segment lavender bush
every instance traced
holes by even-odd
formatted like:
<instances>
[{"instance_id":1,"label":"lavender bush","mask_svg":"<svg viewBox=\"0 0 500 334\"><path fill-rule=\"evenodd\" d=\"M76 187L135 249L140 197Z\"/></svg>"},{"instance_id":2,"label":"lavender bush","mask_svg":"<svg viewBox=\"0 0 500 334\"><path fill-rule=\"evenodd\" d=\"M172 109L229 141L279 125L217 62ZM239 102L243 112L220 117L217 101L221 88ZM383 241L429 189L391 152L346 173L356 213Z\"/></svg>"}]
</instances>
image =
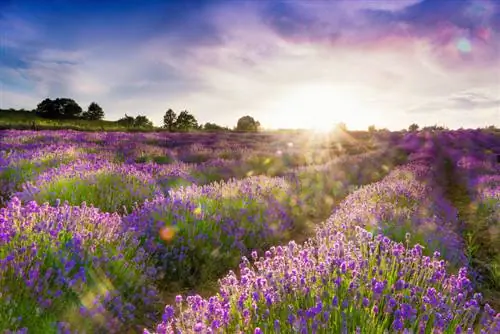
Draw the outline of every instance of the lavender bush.
<instances>
[{"instance_id":1,"label":"lavender bush","mask_svg":"<svg viewBox=\"0 0 500 334\"><path fill-rule=\"evenodd\" d=\"M155 333L201 332L206 333L239 332L268 333L292 332L309 333L348 333L357 332L377 333L385 331L396 332L451 332L455 333L470 332L480 329L487 334L500 331L500 316L487 305L484 312L480 312L481 294L474 294L465 268L460 269L457 275L447 275L445 262L440 260L438 253L431 257L424 256L420 245L408 248L381 235L374 238L372 234L359 227L342 226L334 232L330 227L319 230L316 238L302 245L291 242L286 246L273 247L260 258L253 253L253 265L245 257L240 265L241 278L232 273L222 279L219 294L205 300L199 296L189 296L185 301L178 295L176 307L166 306L162 323L157 326Z\"/></svg>"},{"instance_id":2,"label":"lavender bush","mask_svg":"<svg viewBox=\"0 0 500 334\"><path fill-rule=\"evenodd\" d=\"M98 209L87 207L85 203L77 207L56 203L55 207L28 202L24 205L14 197L5 208L0 209L0 329L35 329L45 333L56 332L63 329L94 331L105 328L109 331L120 332L136 323L146 323L154 319L155 309L158 304L158 292L152 283L156 275L156 269L150 265L144 251L133 234L123 232L120 216L113 214L101 213Z\"/></svg>"}]
</instances>

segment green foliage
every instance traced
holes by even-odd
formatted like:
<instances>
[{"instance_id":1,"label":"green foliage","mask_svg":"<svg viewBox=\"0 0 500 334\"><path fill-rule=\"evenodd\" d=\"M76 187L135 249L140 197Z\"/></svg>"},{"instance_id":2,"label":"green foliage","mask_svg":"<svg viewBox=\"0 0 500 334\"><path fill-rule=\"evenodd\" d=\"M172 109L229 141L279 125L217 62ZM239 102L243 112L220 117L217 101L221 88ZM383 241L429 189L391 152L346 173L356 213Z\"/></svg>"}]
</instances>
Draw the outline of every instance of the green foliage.
<instances>
[{"instance_id":1,"label":"green foliage","mask_svg":"<svg viewBox=\"0 0 500 334\"><path fill-rule=\"evenodd\" d=\"M186 187L192 185L192 180L187 180L181 177L167 177L169 178L164 178L157 181L157 183L160 188L163 192L167 193L169 190L174 189L181 187Z\"/></svg>"},{"instance_id":2,"label":"green foliage","mask_svg":"<svg viewBox=\"0 0 500 334\"><path fill-rule=\"evenodd\" d=\"M135 159L135 162L139 163L154 162L158 164L169 164L173 162L174 160L173 158L167 155L157 156L159 155L142 155Z\"/></svg>"},{"instance_id":3,"label":"green foliage","mask_svg":"<svg viewBox=\"0 0 500 334\"><path fill-rule=\"evenodd\" d=\"M37 105L36 112L39 115L46 118L55 119L63 119L74 118L79 117L82 112L82 108L73 100L68 98L59 98L52 100L47 98Z\"/></svg>"},{"instance_id":4,"label":"green foliage","mask_svg":"<svg viewBox=\"0 0 500 334\"><path fill-rule=\"evenodd\" d=\"M135 118L126 114L125 115L125 116L117 121L117 123L123 125L127 127L130 127L134 126L135 120Z\"/></svg>"},{"instance_id":5,"label":"green foliage","mask_svg":"<svg viewBox=\"0 0 500 334\"><path fill-rule=\"evenodd\" d=\"M175 122L175 127L177 130L184 131L198 129L198 123L195 117L187 111L182 111L177 118Z\"/></svg>"},{"instance_id":6,"label":"green foliage","mask_svg":"<svg viewBox=\"0 0 500 334\"><path fill-rule=\"evenodd\" d=\"M63 202L67 201L72 205L80 205L83 201L106 212L122 212L124 207L129 212L135 207L136 203L143 201L146 198L152 198L157 188L155 185L146 184L141 180L131 175L125 175L105 172L101 172L84 178L61 178L47 184L42 187L39 192L34 195L34 199L39 203L49 202L51 205L55 205L57 198Z\"/></svg>"},{"instance_id":7,"label":"green foliage","mask_svg":"<svg viewBox=\"0 0 500 334\"><path fill-rule=\"evenodd\" d=\"M175 128L176 121L177 117L175 113L172 109L168 109L165 114L163 118L163 127L169 130L169 131L173 131Z\"/></svg>"},{"instance_id":8,"label":"green foliage","mask_svg":"<svg viewBox=\"0 0 500 334\"><path fill-rule=\"evenodd\" d=\"M237 131L250 132L254 132L258 131L260 127L260 123L257 121L252 117L247 115L248 116L244 116L239 119L238 118L236 129Z\"/></svg>"},{"instance_id":9,"label":"green foliage","mask_svg":"<svg viewBox=\"0 0 500 334\"><path fill-rule=\"evenodd\" d=\"M20 190L19 187L22 183L26 182L45 169L46 169L50 166L42 163L38 163L31 161L20 161L14 166L10 166L3 169L0 173L0 181L5 184L13 184L15 188L14 190Z\"/></svg>"},{"instance_id":10,"label":"green foliage","mask_svg":"<svg viewBox=\"0 0 500 334\"><path fill-rule=\"evenodd\" d=\"M84 119L91 120L100 120L104 118L104 112L102 108L96 103L92 102L89 106L87 111L82 114L82 118Z\"/></svg>"},{"instance_id":11,"label":"green foliage","mask_svg":"<svg viewBox=\"0 0 500 334\"><path fill-rule=\"evenodd\" d=\"M419 130L419 125L415 123L414 123L410 125L408 129L411 132L415 132Z\"/></svg>"},{"instance_id":12,"label":"green foliage","mask_svg":"<svg viewBox=\"0 0 500 334\"><path fill-rule=\"evenodd\" d=\"M210 155L208 153L198 152L191 152L191 153L183 155L180 158L181 161L187 163L195 163L197 164L205 162L211 159Z\"/></svg>"},{"instance_id":13,"label":"green foliage","mask_svg":"<svg viewBox=\"0 0 500 334\"><path fill-rule=\"evenodd\" d=\"M214 123L212 123L208 122L204 124L203 129L206 131L212 131L216 132L221 131L229 131L229 128L225 127L223 127Z\"/></svg>"},{"instance_id":14,"label":"green foliage","mask_svg":"<svg viewBox=\"0 0 500 334\"><path fill-rule=\"evenodd\" d=\"M195 200L195 209L188 207L162 207L155 211L152 218L156 222L161 221L167 226L173 226L177 232L174 242L170 244L165 244L166 250L160 254L157 260L165 271L164 284L169 285L174 282L186 287L192 287L212 281L218 278L230 268L236 267L241 258L242 251L237 245L249 249L261 249L265 246L279 241L284 234L269 234L267 238L257 237L265 227L274 224L279 227L280 221L280 216L270 216L270 203L265 200L243 196L227 198L217 198L201 197ZM176 254L180 248L184 252L182 264L169 258L170 254ZM236 232L229 233L228 228L244 232L237 243L234 235ZM231 227L230 221L238 221L237 226ZM158 237L158 242L163 242Z\"/></svg>"},{"instance_id":15,"label":"green foliage","mask_svg":"<svg viewBox=\"0 0 500 334\"><path fill-rule=\"evenodd\" d=\"M423 131L429 131L433 132L438 131L442 131L446 129L445 127L436 125L431 125L433 126L427 126L422 128Z\"/></svg>"},{"instance_id":16,"label":"green foliage","mask_svg":"<svg viewBox=\"0 0 500 334\"><path fill-rule=\"evenodd\" d=\"M126 114L125 115L125 116L117 121L118 124L125 126L129 128L153 128L153 123L146 116L140 115L136 116L135 118Z\"/></svg>"},{"instance_id":17,"label":"green foliage","mask_svg":"<svg viewBox=\"0 0 500 334\"><path fill-rule=\"evenodd\" d=\"M148 117L141 115L137 115L134 121L134 127L138 127L151 128L153 127L153 125L152 121L147 118Z\"/></svg>"},{"instance_id":18,"label":"green foliage","mask_svg":"<svg viewBox=\"0 0 500 334\"><path fill-rule=\"evenodd\" d=\"M63 119L50 119L41 117L34 112L30 112L21 110L16 110L12 111L0 110L0 129L33 130L35 126L38 130L55 130L68 129L82 131L130 131L135 129L129 128L122 124L114 121L98 120L86 120L81 118Z\"/></svg>"},{"instance_id":19,"label":"green foliage","mask_svg":"<svg viewBox=\"0 0 500 334\"><path fill-rule=\"evenodd\" d=\"M57 156L50 155L45 158L38 160L21 160L12 165L6 167L0 170L0 182L3 186L0 186L0 204L8 199L13 192L17 191L21 191L21 185L26 182L31 180L39 174L49 168L54 167L62 163L69 163L74 157L71 153L64 156Z\"/></svg>"}]
</instances>

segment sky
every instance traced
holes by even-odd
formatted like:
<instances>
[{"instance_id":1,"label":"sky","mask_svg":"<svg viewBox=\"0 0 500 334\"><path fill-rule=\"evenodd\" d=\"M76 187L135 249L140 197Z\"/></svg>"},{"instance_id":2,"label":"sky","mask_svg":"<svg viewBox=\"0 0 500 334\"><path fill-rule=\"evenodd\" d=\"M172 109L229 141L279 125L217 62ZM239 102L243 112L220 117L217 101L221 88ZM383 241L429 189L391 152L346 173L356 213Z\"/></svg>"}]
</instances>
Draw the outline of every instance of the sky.
<instances>
[{"instance_id":1,"label":"sky","mask_svg":"<svg viewBox=\"0 0 500 334\"><path fill-rule=\"evenodd\" d=\"M259 0L206 1L72 0L0 0L0 108L25 108L31 110L45 98L69 97L75 100L85 109L92 100L103 106L107 119L115 120L125 115L146 115L157 125L161 125L163 114L170 108L177 112L188 109L201 123L210 122L233 127L240 116L251 115L266 128L324 128L343 121L351 129L366 129L369 125L394 130L406 128L411 124L473 128L491 125L500 126L500 2L493 0L336 0L283 1Z\"/></svg>"}]
</instances>

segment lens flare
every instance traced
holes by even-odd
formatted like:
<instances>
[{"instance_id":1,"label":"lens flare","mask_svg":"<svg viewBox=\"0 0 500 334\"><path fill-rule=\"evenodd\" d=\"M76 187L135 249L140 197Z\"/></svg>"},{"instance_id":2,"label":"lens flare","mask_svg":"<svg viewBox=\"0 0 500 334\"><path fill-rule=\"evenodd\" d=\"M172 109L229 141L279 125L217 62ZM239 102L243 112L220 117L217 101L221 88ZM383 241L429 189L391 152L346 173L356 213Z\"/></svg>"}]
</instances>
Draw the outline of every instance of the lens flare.
<instances>
[{"instance_id":1,"label":"lens flare","mask_svg":"<svg viewBox=\"0 0 500 334\"><path fill-rule=\"evenodd\" d=\"M175 235L175 230L173 227L169 226L165 226L161 228L159 232L160 238L165 241L168 242L172 241Z\"/></svg>"},{"instance_id":2,"label":"lens flare","mask_svg":"<svg viewBox=\"0 0 500 334\"><path fill-rule=\"evenodd\" d=\"M470 53L472 50L472 45L469 39L465 38L461 38L457 41L456 46L457 48L460 52L465 53Z\"/></svg>"}]
</instances>

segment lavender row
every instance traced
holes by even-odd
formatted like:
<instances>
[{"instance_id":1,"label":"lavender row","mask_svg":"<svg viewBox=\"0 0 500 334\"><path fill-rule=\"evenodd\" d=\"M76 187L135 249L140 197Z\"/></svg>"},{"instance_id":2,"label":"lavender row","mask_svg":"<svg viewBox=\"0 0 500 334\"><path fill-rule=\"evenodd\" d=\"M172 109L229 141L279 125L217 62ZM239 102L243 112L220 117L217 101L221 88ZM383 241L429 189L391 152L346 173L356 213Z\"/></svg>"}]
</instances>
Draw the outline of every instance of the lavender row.
<instances>
[{"instance_id":1,"label":"lavender row","mask_svg":"<svg viewBox=\"0 0 500 334\"><path fill-rule=\"evenodd\" d=\"M257 253L253 254L253 265L245 257L240 265L240 277L232 273L222 280L219 293L208 299L190 295L185 301L179 295L175 306L166 306L162 322L156 328L156 333L199 332L207 333L232 332L272 333L277 332L329 333L334 332L380 332L386 330L397 332L474 332L495 333L500 331L500 316L488 304L481 308L482 295L476 294L467 274L467 268L463 267L454 275L448 274L449 266L433 248L440 249L448 260L457 266L466 263L456 215L436 181L439 168L431 163L439 152L431 136L423 139L423 149L411 156L409 164L395 170L379 183L367 186L348 196L338 209L317 232L316 237L302 245L291 242L288 246L272 247L259 260ZM380 232L398 237L394 230L400 228L414 233L404 234L405 243L390 240ZM359 226L375 226L375 235ZM413 234L422 234L422 240L411 239ZM414 241L421 241L426 247L419 244Z\"/></svg>"},{"instance_id":2,"label":"lavender row","mask_svg":"<svg viewBox=\"0 0 500 334\"><path fill-rule=\"evenodd\" d=\"M264 249L274 244L289 240L307 232L304 225L310 219L312 211L320 205L316 198L328 198L332 201L338 201L349 192L350 187L368 182L378 175L363 175L367 170L372 174L376 169L374 161L384 161L388 164L393 163L392 156L378 152L339 160L321 173L315 171L314 176L320 175L331 183L319 184L311 184L310 174L301 172L292 176L271 178L265 176L251 177L240 180L231 180L203 186L194 185L169 191L168 196L160 196L145 202L141 209L124 218L125 223L143 238L144 245L155 259L163 274L162 280L167 284L176 283L189 287L218 278L230 269L236 267L242 255L248 255L252 249ZM160 231L171 231L171 240L162 239ZM307 195L313 192L317 195L314 199Z\"/></svg>"},{"instance_id":3,"label":"lavender row","mask_svg":"<svg viewBox=\"0 0 500 334\"><path fill-rule=\"evenodd\" d=\"M465 234L467 245L466 249L476 276L476 280L479 287L484 293L486 298L496 307L500 307L500 165L496 160L496 154L500 154L500 138L496 136L477 135L467 140L466 150L461 149L451 144L454 139L452 133L446 138L450 143L448 151L450 158L454 165L457 182L461 183L463 188L462 192L458 189L456 199L462 209L461 215L467 226Z\"/></svg>"}]
</instances>

